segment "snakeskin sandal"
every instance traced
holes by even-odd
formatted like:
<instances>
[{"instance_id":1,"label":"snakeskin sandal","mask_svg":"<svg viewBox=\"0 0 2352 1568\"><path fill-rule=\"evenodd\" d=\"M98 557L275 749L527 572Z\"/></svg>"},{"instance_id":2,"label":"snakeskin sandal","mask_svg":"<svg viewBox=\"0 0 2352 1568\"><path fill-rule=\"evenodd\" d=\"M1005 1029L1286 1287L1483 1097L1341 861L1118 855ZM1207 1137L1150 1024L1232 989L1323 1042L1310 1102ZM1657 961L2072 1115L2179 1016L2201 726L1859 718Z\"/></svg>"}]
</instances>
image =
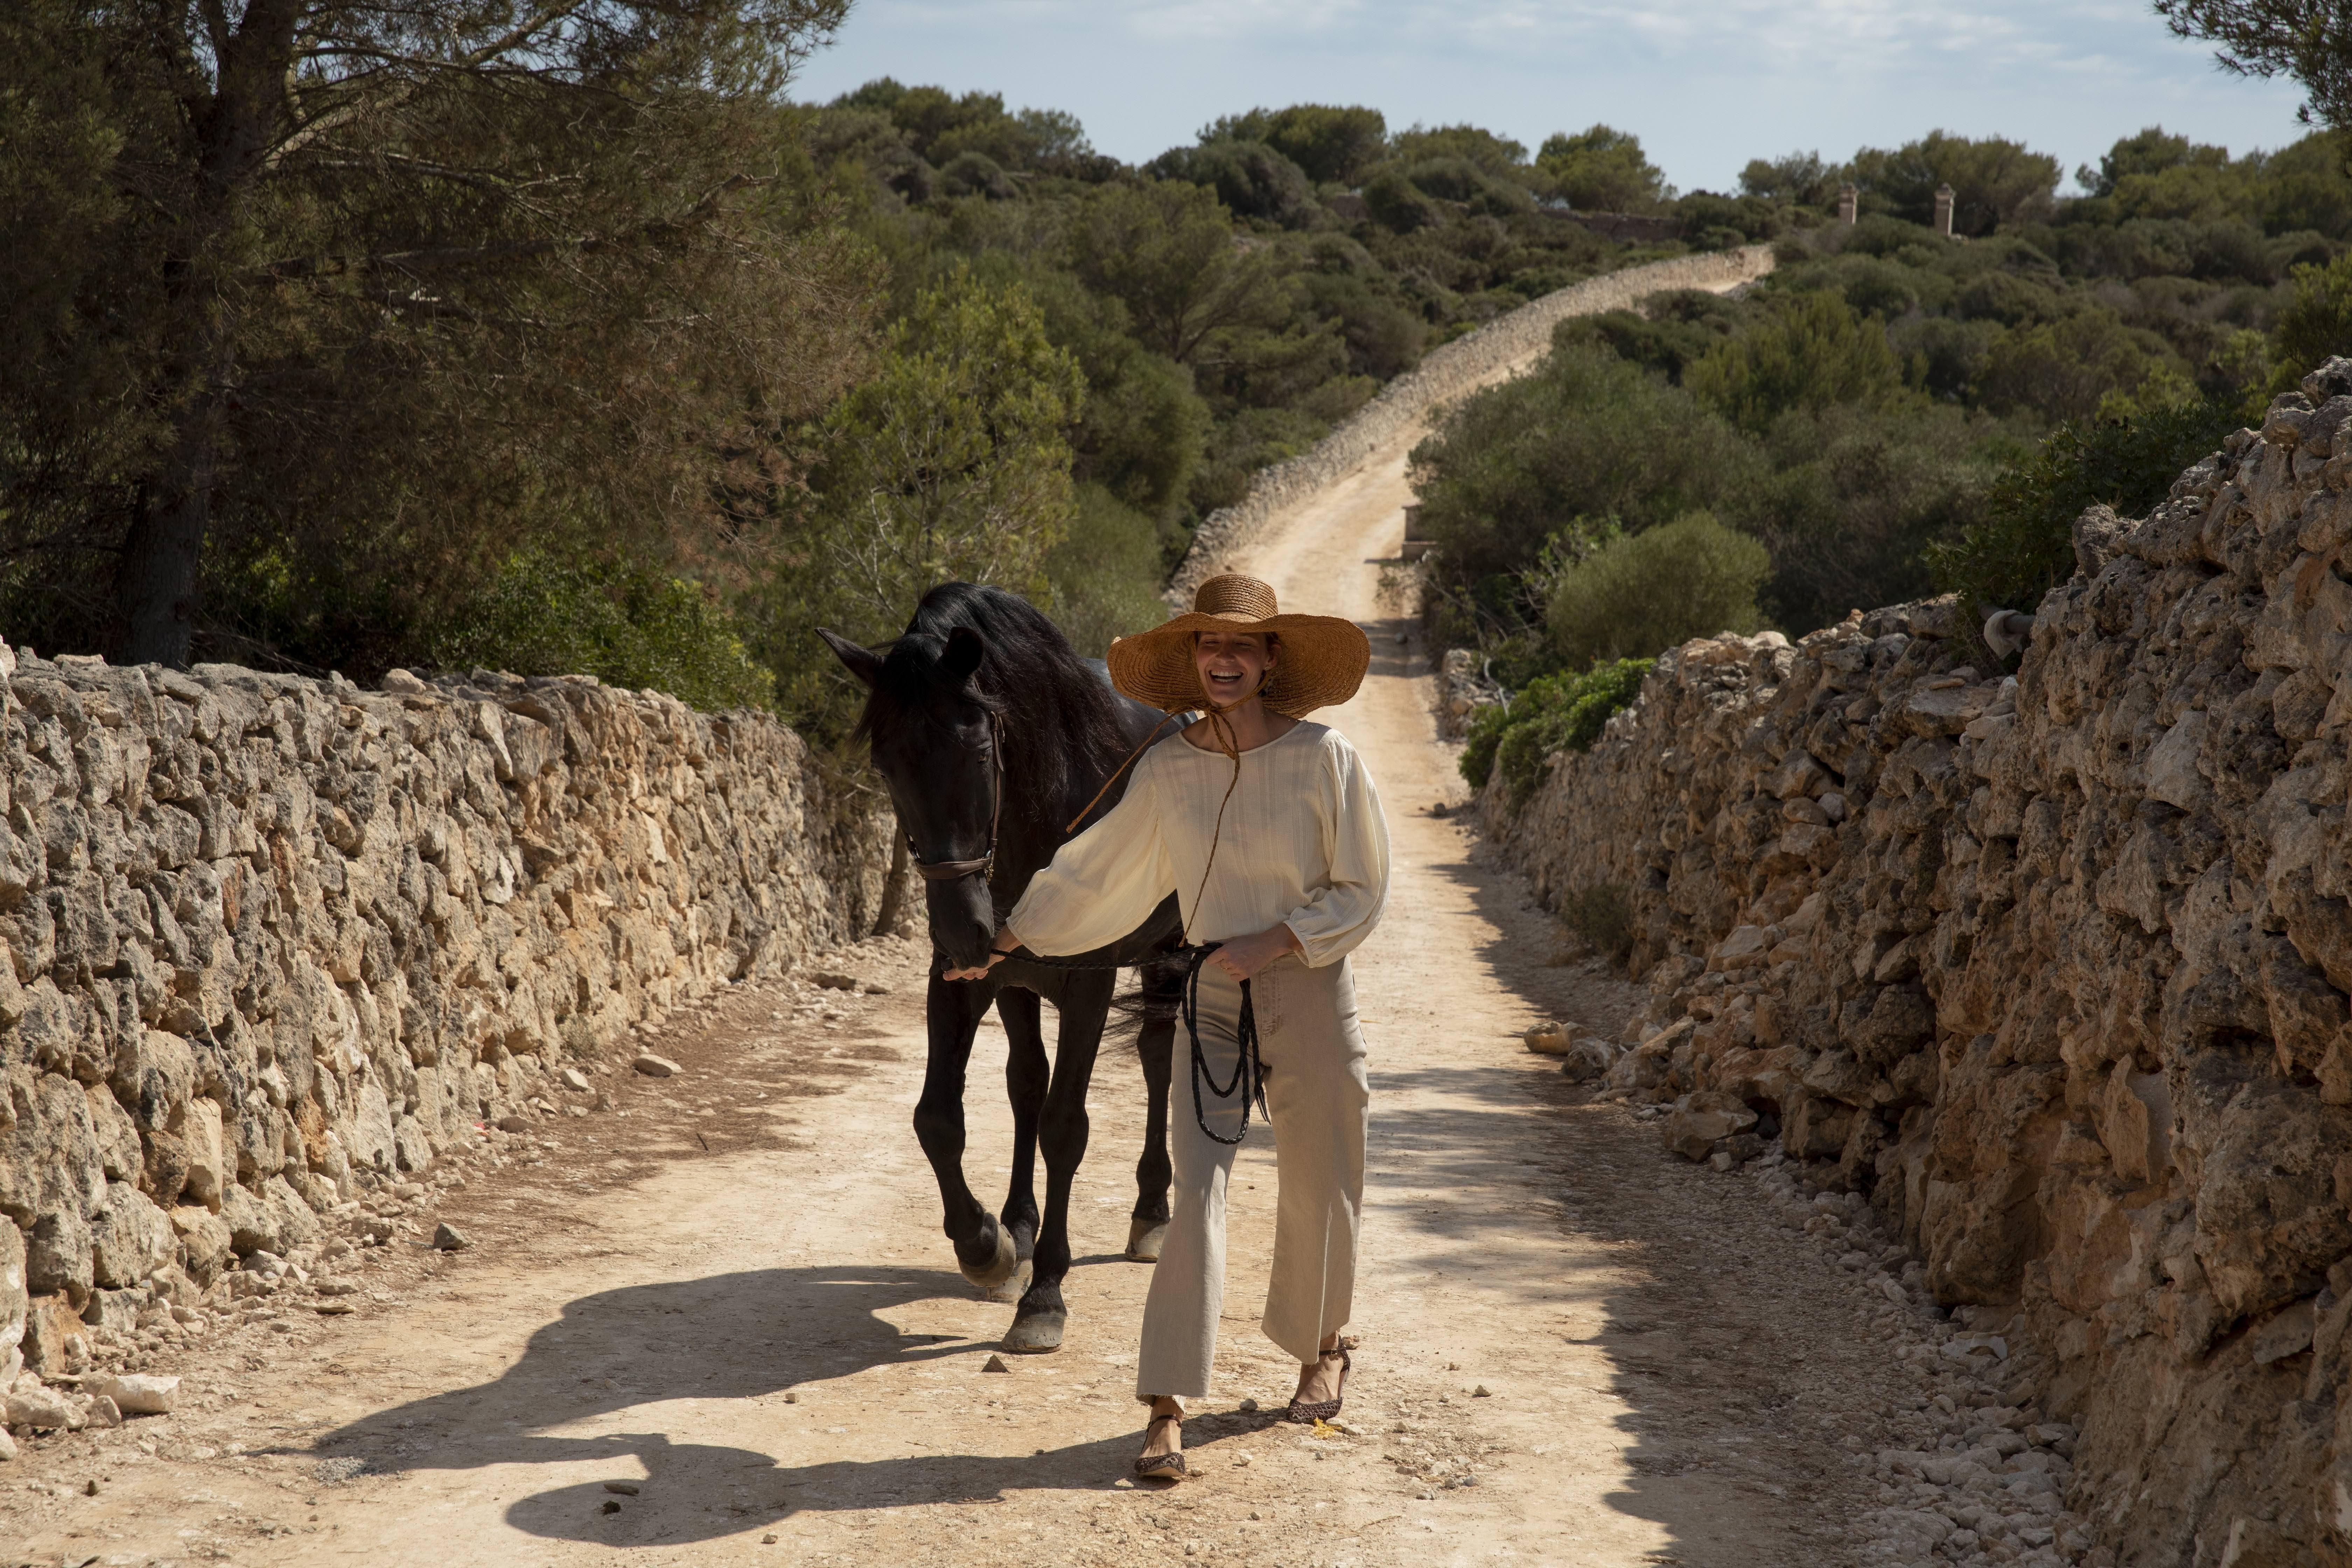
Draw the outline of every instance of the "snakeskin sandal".
<instances>
[{"instance_id":1,"label":"snakeskin sandal","mask_svg":"<svg viewBox=\"0 0 2352 1568\"><path fill-rule=\"evenodd\" d=\"M1139 1479L1180 1481L1190 1478L1185 1457L1181 1449L1169 1453L1139 1456L1134 1462L1134 1474ZM1178 1421L1181 1435L1181 1416L1153 1415L1147 1424L1147 1437L1152 1426L1161 1421Z\"/></svg>"},{"instance_id":2,"label":"snakeskin sandal","mask_svg":"<svg viewBox=\"0 0 2352 1568\"><path fill-rule=\"evenodd\" d=\"M1334 1418L1341 1412L1346 1381L1351 1365L1351 1357L1344 1346L1337 1351L1321 1352L1321 1359L1327 1360L1335 1353L1342 1363L1338 1393L1330 1400L1309 1403L1293 1397L1285 1413L1285 1419L1294 1423L1307 1425Z\"/></svg>"}]
</instances>

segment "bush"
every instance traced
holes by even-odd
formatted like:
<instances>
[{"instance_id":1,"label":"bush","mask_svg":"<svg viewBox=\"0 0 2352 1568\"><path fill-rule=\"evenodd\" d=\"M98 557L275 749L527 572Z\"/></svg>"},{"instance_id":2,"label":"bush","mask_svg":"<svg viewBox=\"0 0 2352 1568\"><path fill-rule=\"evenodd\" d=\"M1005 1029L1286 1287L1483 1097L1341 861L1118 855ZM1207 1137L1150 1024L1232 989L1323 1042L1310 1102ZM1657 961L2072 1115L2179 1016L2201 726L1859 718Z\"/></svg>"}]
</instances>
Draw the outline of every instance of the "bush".
<instances>
[{"instance_id":1,"label":"bush","mask_svg":"<svg viewBox=\"0 0 2352 1568\"><path fill-rule=\"evenodd\" d=\"M2294 388L2301 377L2331 355L2352 353L2352 252L2322 266L2304 266L2294 268L2294 298L2279 312L2273 328L2273 361L2278 367L2277 377L2268 390L2274 395Z\"/></svg>"},{"instance_id":2,"label":"bush","mask_svg":"<svg viewBox=\"0 0 2352 1568\"><path fill-rule=\"evenodd\" d=\"M1819 409L1832 404L1878 405L1902 391L1903 374L1879 320L1858 316L1840 294L1824 289L1780 305L1769 319L1741 336L1720 344L1687 368L1684 383L1702 403L1746 431L1760 431L1790 409Z\"/></svg>"},{"instance_id":3,"label":"bush","mask_svg":"<svg viewBox=\"0 0 2352 1568\"><path fill-rule=\"evenodd\" d=\"M1664 291L1642 300L1640 311L1618 310L1564 320L1553 330L1553 347L1598 342L1622 357L1679 384L1687 366L1728 338L1742 321L1738 304L1701 290Z\"/></svg>"},{"instance_id":4,"label":"bush","mask_svg":"<svg viewBox=\"0 0 2352 1568\"><path fill-rule=\"evenodd\" d=\"M1886 409L1839 408L1785 416L1766 437L1773 471L1727 503L1727 520L1766 544L1773 567L1759 600L1767 616L1792 637L1837 621L1848 611L1924 597L1934 590L1921 552L1980 516L1984 495L2003 469L2031 447L1990 418L1946 405L1905 403Z\"/></svg>"},{"instance_id":5,"label":"bush","mask_svg":"<svg viewBox=\"0 0 2352 1568\"><path fill-rule=\"evenodd\" d=\"M1256 109L1244 114L1223 117L1200 132L1202 143L1223 140L1251 140L1263 142L1297 164L1310 179L1319 183L1353 184L1364 168L1379 157L1387 139L1386 121L1380 110L1362 107L1300 104L1276 110Z\"/></svg>"},{"instance_id":6,"label":"bush","mask_svg":"<svg viewBox=\"0 0 2352 1568\"><path fill-rule=\"evenodd\" d=\"M772 704L775 675L751 657L727 612L698 584L627 564L568 564L534 551L511 556L490 585L429 631L425 641L437 667L451 669L486 668L522 675L588 674L612 686L661 689L702 710Z\"/></svg>"},{"instance_id":7,"label":"bush","mask_svg":"<svg viewBox=\"0 0 2352 1568\"><path fill-rule=\"evenodd\" d=\"M1146 166L1146 173L1158 178L1179 180L1213 190L1226 207L1238 216L1262 219L1292 228L1302 225L1318 210L1309 180L1296 163L1262 142L1252 140L1214 140L1199 146L1174 148Z\"/></svg>"},{"instance_id":8,"label":"bush","mask_svg":"<svg viewBox=\"0 0 2352 1568\"><path fill-rule=\"evenodd\" d=\"M1939 588L1959 593L1974 616L1999 607L2032 611L2047 592L2074 574L2073 523L2087 507L2105 503L2128 517L2142 515L2166 496L2180 471L2219 447L2222 438L2241 425L2241 409L2232 405L2200 401L2141 415L2137 419L2063 424L2026 460L2006 471L1992 486L1979 520L1927 553Z\"/></svg>"},{"instance_id":9,"label":"bush","mask_svg":"<svg viewBox=\"0 0 2352 1568\"><path fill-rule=\"evenodd\" d=\"M1612 518L1632 532L1710 505L1752 479L1759 462L1751 447L1689 396L1597 345L1569 343L1557 347L1537 372L1465 399L1412 455L1413 483L1423 503L1422 519L1439 546L1433 578L1442 590L1479 599L1487 611L1507 621L1519 614L1517 578L1564 530L1584 534L1594 520ZM1541 602L1523 606L1528 620L1543 615Z\"/></svg>"},{"instance_id":10,"label":"bush","mask_svg":"<svg viewBox=\"0 0 2352 1568\"><path fill-rule=\"evenodd\" d=\"M1391 163L1377 170L1362 191L1370 216L1375 221L1401 236L1438 222L1442 215L1438 205L1410 181L1403 172Z\"/></svg>"},{"instance_id":11,"label":"bush","mask_svg":"<svg viewBox=\"0 0 2352 1568\"><path fill-rule=\"evenodd\" d=\"M1621 963L1633 947L1634 933L1634 911L1626 889L1621 883L1601 883L1572 891L1560 898L1558 913L1568 929L1612 963Z\"/></svg>"},{"instance_id":12,"label":"bush","mask_svg":"<svg viewBox=\"0 0 2352 1568\"><path fill-rule=\"evenodd\" d=\"M1114 638L1153 627L1167 618L1170 610L1153 589L1161 577L1160 531L1153 519L1125 505L1100 486L1084 485L1078 488L1068 533L1045 554L1045 570L1051 590L1050 615L1083 657L1100 658Z\"/></svg>"},{"instance_id":13,"label":"bush","mask_svg":"<svg viewBox=\"0 0 2352 1568\"><path fill-rule=\"evenodd\" d=\"M2083 420L2095 414L2102 400L2114 392L2128 392L2167 368L2178 373L2181 366L2162 339L2147 330L2126 327L2110 311L2093 309L2053 323L2013 330L1993 341L1977 388L1984 405L1997 411L2028 409L2049 420Z\"/></svg>"},{"instance_id":14,"label":"bush","mask_svg":"<svg viewBox=\"0 0 2352 1568\"><path fill-rule=\"evenodd\" d=\"M1711 514L1698 510L1638 534L1608 541L1587 560L1561 574L1551 594L1548 619L1553 645L1569 666L1654 654L1694 637L1730 631L1751 633L1763 624L1755 595L1771 569L1770 557L1762 544L1719 523Z\"/></svg>"},{"instance_id":15,"label":"bush","mask_svg":"<svg viewBox=\"0 0 2352 1568\"><path fill-rule=\"evenodd\" d=\"M1457 766L1473 787L1484 788L1499 765L1515 804L1523 800L1539 778L1543 761L1557 751L1588 751L1611 716L1631 705L1654 661L1643 658L1597 664L1582 673L1549 676L1533 680L1507 704L1487 709L1476 720Z\"/></svg>"}]
</instances>

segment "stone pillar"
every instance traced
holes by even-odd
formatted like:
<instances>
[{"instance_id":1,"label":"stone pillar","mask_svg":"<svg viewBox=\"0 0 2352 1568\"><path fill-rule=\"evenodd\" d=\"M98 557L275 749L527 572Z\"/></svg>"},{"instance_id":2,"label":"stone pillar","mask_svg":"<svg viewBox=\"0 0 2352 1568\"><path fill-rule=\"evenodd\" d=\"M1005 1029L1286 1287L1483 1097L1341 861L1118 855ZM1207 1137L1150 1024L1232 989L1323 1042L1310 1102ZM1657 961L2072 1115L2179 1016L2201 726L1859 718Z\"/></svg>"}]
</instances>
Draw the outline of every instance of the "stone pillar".
<instances>
[{"instance_id":1,"label":"stone pillar","mask_svg":"<svg viewBox=\"0 0 2352 1568\"><path fill-rule=\"evenodd\" d=\"M1846 184L1840 188L1838 199L1838 220L1842 225L1852 226L1857 221L1859 191L1855 184Z\"/></svg>"},{"instance_id":2,"label":"stone pillar","mask_svg":"<svg viewBox=\"0 0 2352 1568\"><path fill-rule=\"evenodd\" d=\"M1954 190L1948 184L1940 184L1933 195L1935 202L1933 226L1937 233L1948 238L1952 237L1956 195Z\"/></svg>"}]
</instances>

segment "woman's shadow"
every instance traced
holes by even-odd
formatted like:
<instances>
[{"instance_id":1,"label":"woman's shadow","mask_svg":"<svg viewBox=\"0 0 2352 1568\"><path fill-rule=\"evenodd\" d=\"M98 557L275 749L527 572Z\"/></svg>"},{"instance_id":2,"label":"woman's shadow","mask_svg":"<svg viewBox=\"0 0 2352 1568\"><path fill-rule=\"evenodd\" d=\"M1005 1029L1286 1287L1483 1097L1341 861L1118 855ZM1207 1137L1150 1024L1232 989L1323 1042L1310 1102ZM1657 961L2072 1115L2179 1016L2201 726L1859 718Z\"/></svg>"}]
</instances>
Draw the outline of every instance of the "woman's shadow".
<instances>
[{"instance_id":1,"label":"woman's shadow","mask_svg":"<svg viewBox=\"0 0 2352 1568\"><path fill-rule=\"evenodd\" d=\"M917 1452L897 1458L786 1466L758 1450L677 1440L674 1423L566 1435L551 1431L675 1400L769 1400L778 1434L823 1420L827 1383L877 1366L978 1358L992 1344L898 1331L883 1315L915 1302L969 1293L954 1275L921 1268L779 1268L619 1289L577 1299L531 1337L523 1355L498 1380L379 1411L322 1436L312 1449L327 1477L523 1464L611 1464L610 1474L526 1496L508 1506L507 1522L536 1535L621 1544L705 1540L757 1527L798 1511L997 1500L1007 1489L1097 1489L1127 1472L1134 1435L1043 1450L1027 1458ZM1255 1428L1266 1418L1234 1415L1188 1422L1188 1447ZM902 1412L906 1441L925 1441L928 1412ZM635 1496L608 1493L605 1479L635 1484ZM769 1396L809 1389L807 1401L789 1405Z\"/></svg>"}]
</instances>

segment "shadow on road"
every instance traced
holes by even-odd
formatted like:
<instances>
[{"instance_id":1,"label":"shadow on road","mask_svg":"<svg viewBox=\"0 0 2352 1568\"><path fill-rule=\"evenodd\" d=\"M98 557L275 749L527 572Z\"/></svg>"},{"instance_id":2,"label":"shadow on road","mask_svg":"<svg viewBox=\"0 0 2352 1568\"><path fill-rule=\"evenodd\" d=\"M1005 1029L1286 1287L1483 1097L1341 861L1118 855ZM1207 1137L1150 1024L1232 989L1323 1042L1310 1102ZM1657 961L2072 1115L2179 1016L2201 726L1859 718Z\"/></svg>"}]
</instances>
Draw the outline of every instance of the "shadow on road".
<instances>
[{"instance_id":1,"label":"shadow on road","mask_svg":"<svg viewBox=\"0 0 2352 1568\"><path fill-rule=\"evenodd\" d=\"M1590 1343L1608 1358L1625 1471L1608 1505L1666 1530L1673 1561L1695 1564L1811 1563L1828 1556L1831 1513L1843 1510L1843 1457L1821 1436L1833 1400L1887 1396L1850 1366L1831 1376L1823 1336L1859 1342L1864 1326L1801 1248L1789 1248L1748 1183L1687 1166L1663 1150L1654 1128L1634 1124L1506 1041L1488 1066L1432 1067L1375 1048L1375 1138L1391 1154L1370 1175L1410 1237L1490 1238L1475 1279L1444 1281L1534 1328L1572 1300L1600 1308L1603 1323ZM1546 1016L1590 1013L1599 999L1549 961L1562 942L1559 922L1531 904L1524 879L1475 854L1451 851L1426 868L1454 884L1493 931L1477 953L1491 982ZM1545 1267L1515 1267L1510 1241L1548 1225L1597 1266L1599 1278L1583 1286ZM1526 1193L1527 1202L1485 1207L1411 1195L1435 1186L1417 1154L1465 1190ZM1613 1030L1622 1018L1580 1016L1580 1022Z\"/></svg>"},{"instance_id":2,"label":"shadow on road","mask_svg":"<svg viewBox=\"0 0 2352 1568\"><path fill-rule=\"evenodd\" d=\"M610 1466L606 1474L529 1493L507 1506L507 1522L534 1535L618 1545L677 1543L731 1535L806 1510L993 1503L1013 1489L1098 1489L1127 1470L1137 1437L1130 1435L1018 1457L914 1452L895 1458L790 1466L751 1448L694 1442L692 1408L661 1408L672 1401L766 1400L779 1438L825 1424L824 1384L874 1367L981 1357L992 1343L898 1331L885 1316L913 1302L970 1293L961 1279L942 1269L780 1268L620 1289L579 1298L532 1336L522 1356L498 1380L387 1408L320 1436L312 1451L322 1459L359 1460L365 1473L462 1470L515 1464ZM1188 1449L1262 1426L1268 1417L1224 1415L1188 1422ZM924 1411L903 1410L903 1442L918 1448L929 1435ZM636 1484L636 1497L608 1493L606 1479ZM808 1390L808 1400L787 1405L777 1394ZM576 1430L623 1416L606 1430Z\"/></svg>"}]
</instances>

